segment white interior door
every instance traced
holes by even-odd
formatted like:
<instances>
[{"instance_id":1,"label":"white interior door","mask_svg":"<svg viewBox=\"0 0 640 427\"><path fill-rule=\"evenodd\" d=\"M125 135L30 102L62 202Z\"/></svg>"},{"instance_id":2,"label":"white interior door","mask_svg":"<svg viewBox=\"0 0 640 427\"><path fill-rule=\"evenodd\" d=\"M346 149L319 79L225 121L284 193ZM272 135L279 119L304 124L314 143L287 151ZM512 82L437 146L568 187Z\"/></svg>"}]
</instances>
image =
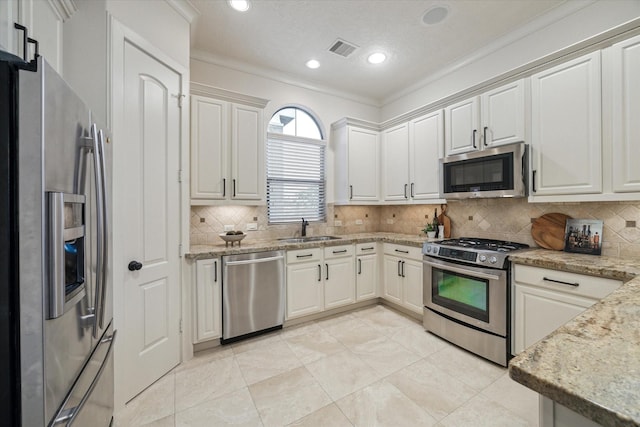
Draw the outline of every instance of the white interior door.
<instances>
[{"instance_id":1,"label":"white interior door","mask_svg":"<svg viewBox=\"0 0 640 427\"><path fill-rule=\"evenodd\" d=\"M124 51L124 101L123 127L119 144L126 154L121 153L117 159L121 164L119 170L126 175L115 178L119 184L119 204L126 212L117 233L125 241L120 254L116 254L115 262L123 262L123 319L119 322L122 336L123 391L128 401L180 362L179 322L180 318L180 260L179 256L180 230L180 189L178 179L180 164L180 108L178 102L181 89L181 75L126 40ZM142 263L141 269L132 271L127 267L131 261Z\"/></svg>"}]
</instances>

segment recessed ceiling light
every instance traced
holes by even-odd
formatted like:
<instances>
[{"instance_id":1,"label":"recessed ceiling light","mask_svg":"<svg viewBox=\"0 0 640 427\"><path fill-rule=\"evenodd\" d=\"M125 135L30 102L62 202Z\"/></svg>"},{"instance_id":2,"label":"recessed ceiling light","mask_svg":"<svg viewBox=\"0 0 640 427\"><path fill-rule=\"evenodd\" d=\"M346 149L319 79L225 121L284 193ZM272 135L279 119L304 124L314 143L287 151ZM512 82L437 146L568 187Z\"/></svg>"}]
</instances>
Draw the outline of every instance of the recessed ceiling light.
<instances>
[{"instance_id":1,"label":"recessed ceiling light","mask_svg":"<svg viewBox=\"0 0 640 427\"><path fill-rule=\"evenodd\" d=\"M386 60L386 56L384 53L380 52L376 52L368 56L368 62L372 64L379 64L385 61Z\"/></svg>"},{"instance_id":2,"label":"recessed ceiling light","mask_svg":"<svg viewBox=\"0 0 640 427\"><path fill-rule=\"evenodd\" d=\"M314 59L312 59L306 62L306 66L311 69L316 69L320 67L320 62Z\"/></svg>"},{"instance_id":3,"label":"recessed ceiling light","mask_svg":"<svg viewBox=\"0 0 640 427\"><path fill-rule=\"evenodd\" d=\"M250 4L248 0L228 0L229 5L234 9L241 12L245 12L250 8Z\"/></svg>"},{"instance_id":4,"label":"recessed ceiling light","mask_svg":"<svg viewBox=\"0 0 640 427\"><path fill-rule=\"evenodd\" d=\"M434 6L427 10L423 15L422 20L423 24L428 25L434 25L439 23L443 21L447 16L449 12L446 6Z\"/></svg>"}]
</instances>

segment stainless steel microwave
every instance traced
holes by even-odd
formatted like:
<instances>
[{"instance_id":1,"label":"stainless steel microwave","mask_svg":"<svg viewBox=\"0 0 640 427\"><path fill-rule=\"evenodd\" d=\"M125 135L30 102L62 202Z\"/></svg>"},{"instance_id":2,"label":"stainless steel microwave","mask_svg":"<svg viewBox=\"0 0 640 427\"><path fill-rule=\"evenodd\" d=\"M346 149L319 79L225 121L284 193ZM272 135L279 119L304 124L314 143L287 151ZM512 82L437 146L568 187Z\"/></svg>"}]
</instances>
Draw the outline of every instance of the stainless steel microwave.
<instances>
[{"instance_id":1,"label":"stainless steel microwave","mask_svg":"<svg viewBox=\"0 0 640 427\"><path fill-rule=\"evenodd\" d=\"M441 159L440 164L441 177L440 182L440 197L447 199L485 198L516 197L526 197L528 193L527 167L528 161L528 147L523 141L474 152L455 155Z\"/></svg>"}]
</instances>

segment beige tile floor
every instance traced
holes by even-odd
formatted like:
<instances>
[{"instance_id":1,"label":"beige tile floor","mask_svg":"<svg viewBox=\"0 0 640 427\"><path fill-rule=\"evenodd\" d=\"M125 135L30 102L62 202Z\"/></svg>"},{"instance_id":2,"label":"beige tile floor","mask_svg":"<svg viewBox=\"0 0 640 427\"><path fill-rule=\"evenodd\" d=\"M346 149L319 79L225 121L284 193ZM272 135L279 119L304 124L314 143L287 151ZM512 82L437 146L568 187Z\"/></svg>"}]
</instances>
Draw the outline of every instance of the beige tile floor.
<instances>
[{"instance_id":1,"label":"beige tile floor","mask_svg":"<svg viewBox=\"0 0 640 427\"><path fill-rule=\"evenodd\" d=\"M511 380L505 369L484 360L425 332L421 324L383 305L377 305L356 311L286 329L259 337L199 353L191 360L178 366L132 401L116 415L116 427L135 426L171 427L196 426L394 426L538 426L538 395Z\"/></svg>"}]
</instances>

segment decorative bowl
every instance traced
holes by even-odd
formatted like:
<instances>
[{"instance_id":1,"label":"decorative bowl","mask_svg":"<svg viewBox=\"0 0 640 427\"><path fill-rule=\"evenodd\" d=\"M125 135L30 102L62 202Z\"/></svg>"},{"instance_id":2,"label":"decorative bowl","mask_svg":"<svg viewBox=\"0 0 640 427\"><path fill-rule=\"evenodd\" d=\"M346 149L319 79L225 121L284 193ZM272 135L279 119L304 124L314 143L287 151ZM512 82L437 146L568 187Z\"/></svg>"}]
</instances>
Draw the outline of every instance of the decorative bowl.
<instances>
[{"instance_id":1,"label":"decorative bowl","mask_svg":"<svg viewBox=\"0 0 640 427\"><path fill-rule=\"evenodd\" d=\"M225 233L221 233L223 234L219 234L219 237L225 241L227 247L230 242L233 248L234 242L238 242L239 247L240 245L240 241L244 239L246 236L246 234L238 234L228 235Z\"/></svg>"}]
</instances>

